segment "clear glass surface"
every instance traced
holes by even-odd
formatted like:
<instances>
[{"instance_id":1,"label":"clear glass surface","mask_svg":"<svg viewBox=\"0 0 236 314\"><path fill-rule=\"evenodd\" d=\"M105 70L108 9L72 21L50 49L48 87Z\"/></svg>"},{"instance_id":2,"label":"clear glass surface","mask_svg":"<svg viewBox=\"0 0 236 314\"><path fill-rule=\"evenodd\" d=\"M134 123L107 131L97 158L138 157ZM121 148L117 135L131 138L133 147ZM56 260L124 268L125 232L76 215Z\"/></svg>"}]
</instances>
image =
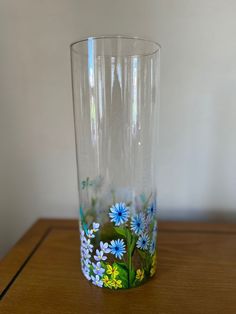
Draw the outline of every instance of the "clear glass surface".
<instances>
[{"instance_id":1,"label":"clear glass surface","mask_svg":"<svg viewBox=\"0 0 236 314\"><path fill-rule=\"evenodd\" d=\"M156 157L159 97L159 72L160 46L152 41L122 36L87 38L71 45L72 75L76 145L80 210L81 254L81 266L85 277L97 286L113 289L131 288L141 284L155 273L156 261L157 213Z\"/></svg>"}]
</instances>

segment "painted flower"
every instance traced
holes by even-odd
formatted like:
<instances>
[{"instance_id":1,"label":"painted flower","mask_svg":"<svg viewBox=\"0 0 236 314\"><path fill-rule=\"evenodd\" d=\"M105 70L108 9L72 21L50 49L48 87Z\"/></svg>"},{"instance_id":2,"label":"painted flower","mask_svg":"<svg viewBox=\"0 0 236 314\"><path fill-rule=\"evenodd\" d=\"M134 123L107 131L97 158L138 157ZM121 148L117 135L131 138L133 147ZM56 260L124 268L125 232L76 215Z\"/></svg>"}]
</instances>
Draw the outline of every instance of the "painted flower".
<instances>
[{"instance_id":1,"label":"painted flower","mask_svg":"<svg viewBox=\"0 0 236 314\"><path fill-rule=\"evenodd\" d=\"M90 238L94 238L96 236L92 233L94 232L93 229L89 229L87 232L87 236Z\"/></svg>"},{"instance_id":2,"label":"painted flower","mask_svg":"<svg viewBox=\"0 0 236 314\"><path fill-rule=\"evenodd\" d=\"M152 267L156 266L156 254L154 254L152 258Z\"/></svg>"},{"instance_id":3,"label":"painted flower","mask_svg":"<svg viewBox=\"0 0 236 314\"><path fill-rule=\"evenodd\" d=\"M154 275L156 271L156 253L155 253L152 258L152 266L150 271L150 275L151 277L154 276Z\"/></svg>"},{"instance_id":4,"label":"painted flower","mask_svg":"<svg viewBox=\"0 0 236 314\"><path fill-rule=\"evenodd\" d=\"M89 268L91 263L90 259L85 259L83 260L84 266L87 266L85 267Z\"/></svg>"},{"instance_id":5,"label":"painted flower","mask_svg":"<svg viewBox=\"0 0 236 314\"><path fill-rule=\"evenodd\" d=\"M114 279L111 280L111 284L115 289L120 288L122 288L122 281L120 280L118 280L114 278Z\"/></svg>"},{"instance_id":6,"label":"painted flower","mask_svg":"<svg viewBox=\"0 0 236 314\"><path fill-rule=\"evenodd\" d=\"M155 221L153 228L153 234L155 234L156 235L158 230L157 221Z\"/></svg>"},{"instance_id":7,"label":"painted flower","mask_svg":"<svg viewBox=\"0 0 236 314\"><path fill-rule=\"evenodd\" d=\"M82 267L84 272L85 272L89 273L90 271L89 267L85 266L87 265L82 265L84 266Z\"/></svg>"},{"instance_id":8,"label":"painted flower","mask_svg":"<svg viewBox=\"0 0 236 314\"><path fill-rule=\"evenodd\" d=\"M125 245L123 239L119 239L117 240L112 240L110 246L109 246L111 250L111 253L117 258L121 259L123 255L126 251L125 249Z\"/></svg>"},{"instance_id":9,"label":"painted flower","mask_svg":"<svg viewBox=\"0 0 236 314\"><path fill-rule=\"evenodd\" d=\"M88 240L86 239L82 242L82 246L90 252L94 251L93 250L93 244L92 246L91 241L89 238Z\"/></svg>"},{"instance_id":10,"label":"painted flower","mask_svg":"<svg viewBox=\"0 0 236 314\"><path fill-rule=\"evenodd\" d=\"M85 232L82 230L80 234L80 238L82 246L86 243L87 240L85 236Z\"/></svg>"},{"instance_id":11,"label":"painted flower","mask_svg":"<svg viewBox=\"0 0 236 314\"><path fill-rule=\"evenodd\" d=\"M131 219L131 230L132 230L137 234L139 235L140 234L144 231L145 225L145 218L143 214L144 213L140 213L138 214Z\"/></svg>"},{"instance_id":12,"label":"painted flower","mask_svg":"<svg viewBox=\"0 0 236 314\"><path fill-rule=\"evenodd\" d=\"M140 235L136 244L138 246L136 247L143 250L147 250L148 249L149 241L149 237L147 233L143 233L145 234Z\"/></svg>"},{"instance_id":13,"label":"painted flower","mask_svg":"<svg viewBox=\"0 0 236 314\"><path fill-rule=\"evenodd\" d=\"M112 282L106 274L102 279L104 286L110 288L111 290L112 286Z\"/></svg>"},{"instance_id":14,"label":"painted flower","mask_svg":"<svg viewBox=\"0 0 236 314\"><path fill-rule=\"evenodd\" d=\"M91 279L89 269L90 268L84 267L83 266L82 271L85 277L89 280Z\"/></svg>"},{"instance_id":15,"label":"painted flower","mask_svg":"<svg viewBox=\"0 0 236 314\"><path fill-rule=\"evenodd\" d=\"M85 235L85 233L83 229L82 230L82 225L80 228L80 235L82 239Z\"/></svg>"},{"instance_id":16,"label":"painted flower","mask_svg":"<svg viewBox=\"0 0 236 314\"><path fill-rule=\"evenodd\" d=\"M85 236L82 236L81 239L81 245L84 247L87 242L87 240Z\"/></svg>"},{"instance_id":17,"label":"painted flower","mask_svg":"<svg viewBox=\"0 0 236 314\"><path fill-rule=\"evenodd\" d=\"M125 203L117 203L111 207L109 215L111 219L111 222L114 222L116 226L118 226L128 221L129 213L129 209L130 208L126 207Z\"/></svg>"},{"instance_id":18,"label":"painted flower","mask_svg":"<svg viewBox=\"0 0 236 314\"><path fill-rule=\"evenodd\" d=\"M84 258L84 249L85 251L84 247L81 246L80 248L81 258Z\"/></svg>"},{"instance_id":19,"label":"painted flower","mask_svg":"<svg viewBox=\"0 0 236 314\"><path fill-rule=\"evenodd\" d=\"M140 281L142 281L144 277L144 270L142 269L143 270L139 269L136 271L136 279Z\"/></svg>"},{"instance_id":20,"label":"painted flower","mask_svg":"<svg viewBox=\"0 0 236 314\"><path fill-rule=\"evenodd\" d=\"M106 253L110 253L110 251L109 244L107 243L103 243L101 240L100 245L100 247L103 252Z\"/></svg>"},{"instance_id":21,"label":"painted flower","mask_svg":"<svg viewBox=\"0 0 236 314\"><path fill-rule=\"evenodd\" d=\"M107 258L108 257L104 256L104 252L103 251L99 251L97 248L96 252L96 256L95 254L94 259L97 261L106 260Z\"/></svg>"},{"instance_id":22,"label":"painted flower","mask_svg":"<svg viewBox=\"0 0 236 314\"><path fill-rule=\"evenodd\" d=\"M156 246L156 241L155 237L153 238L152 239L152 240L150 244L149 251L151 254L152 256L155 252Z\"/></svg>"},{"instance_id":23,"label":"painted flower","mask_svg":"<svg viewBox=\"0 0 236 314\"><path fill-rule=\"evenodd\" d=\"M88 249L84 249L83 252L83 257L84 259L88 259L92 256L89 254L89 250Z\"/></svg>"},{"instance_id":24,"label":"painted flower","mask_svg":"<svg viewBox=\"0 0 236 314\"><path fill-rule=\"evenodd\" d=\"M153 277L156 271L156 267L152 267L150 271L150 276Z\"/></svg>"},{"instance_id":25,"label":"painted flower","mask_svg":"<svg viewBox=\"0 0 236 314\"><path fill-rule=\"evenodd\" d=\"M94 276L91 276L92 282L94 285L101 287L103 286L103 282L98 275Z\"/></svg>"},{"instance_id":26,"label":"painted flower","mask_svg":"<svg viewBox=\"0 0 236 314\"><path fill-rule=\"evenodd\" d=\"M99 229L100 224L99 223L95 223L94 221L93 225L93 229L92 227L93 232L97 232Z\"/></svg>"},{"instance_id":27,"label":"painted flower","mask_svg":"<svg viewBox=\"0 0 236 314\"><path fill-rule=\"evenodd\" d=\"M117 275L119 275L119 273L117 269L117 266L115 265L112 267L111 265L107 265L107 269L106 273L110 275L114 278L116 278Z\"/></svg>"},{"instance_id":28,"label":"painted flower","mask_svg":"<svg viewBox=\"0 0 236 314\"><path fill-rule=\"evenodd\" d=\"M151 205L151 207L150 205L147 209L147 217L149 221L153 219L153 218L156 214L156 208L153 202Z\"/></svg>"},{"instance_id":29,"label":"painted flower","mask_svg":"<svg viewBox=\"0 0 236 314\"><path fill-rule=\"evenodd\" d=\"M105 271L104 267L103 269L101 263L99 262L95 263L97 264L93 263L92 262L93 267L93 271L95 275L102 276Z\"/></svg>"}]
</instances>

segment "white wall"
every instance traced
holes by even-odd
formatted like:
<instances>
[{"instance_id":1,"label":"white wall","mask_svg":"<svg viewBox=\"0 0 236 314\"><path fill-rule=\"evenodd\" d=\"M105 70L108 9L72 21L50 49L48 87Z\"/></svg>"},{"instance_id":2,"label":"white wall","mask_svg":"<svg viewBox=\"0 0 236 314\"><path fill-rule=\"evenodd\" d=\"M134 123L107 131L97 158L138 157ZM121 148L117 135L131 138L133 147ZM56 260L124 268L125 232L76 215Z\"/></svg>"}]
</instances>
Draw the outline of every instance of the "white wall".
<instances>
[{"instance_id":1,"label":"white wall","mask_svg":"<svg viewBox=\"0 0 236 314\"><path fill-rule=\"evenodd\" d=\"M0 0L0 7L0 255L4 254L37 217L46 216L76 216L77 198L75 157L70 76L69 44L88 35L114 34L118 33L148 37L160 42L162 46L161 102L161 118L159 188L161 213L162 217L179 218L230 217L236 209L236 103L236 2L232 0L121 0L117 1L105 0Z\"/></svg>"}]
</instances>

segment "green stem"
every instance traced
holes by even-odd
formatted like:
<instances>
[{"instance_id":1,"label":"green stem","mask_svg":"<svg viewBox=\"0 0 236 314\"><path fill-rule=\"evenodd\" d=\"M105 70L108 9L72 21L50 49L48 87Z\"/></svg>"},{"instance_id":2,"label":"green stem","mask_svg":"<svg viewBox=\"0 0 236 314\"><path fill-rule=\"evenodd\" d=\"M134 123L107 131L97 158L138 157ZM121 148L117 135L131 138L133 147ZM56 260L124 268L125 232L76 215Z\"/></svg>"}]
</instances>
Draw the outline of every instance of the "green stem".
<instances>
[{"instance_id":1,"label":"green stem","mask_svg":"<svg viewBox=\"0 0 236 314\"><path fill-rule=\"evenodd\" d=\"M142 207L142 210L145 210L148 205L150 200L152 196L152 192L151 192L147 199L144 203Z\"/></svg>"},{"instance_id":2,"label":"green stem","mask_svg":"<svg viewBox=\"0 0 236 314\"><path fill-rule=\"evenodd\" d=\"M131 278L132 262L132 255L131 240L130 234L131 233L127 232L127 238L128 254L128 284L130 288L131 286Z\"/></svg>"}]
</instances>

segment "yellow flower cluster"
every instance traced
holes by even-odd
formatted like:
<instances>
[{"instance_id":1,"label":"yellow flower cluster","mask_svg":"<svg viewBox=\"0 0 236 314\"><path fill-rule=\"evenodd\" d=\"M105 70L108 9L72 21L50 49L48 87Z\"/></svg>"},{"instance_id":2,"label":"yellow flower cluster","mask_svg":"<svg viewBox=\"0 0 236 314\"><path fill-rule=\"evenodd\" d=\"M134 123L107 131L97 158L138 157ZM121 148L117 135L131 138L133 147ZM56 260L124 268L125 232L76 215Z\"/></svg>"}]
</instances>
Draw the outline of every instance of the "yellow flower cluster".
<instances>
[{"instance_id":1,"label":"yellow flower cluster","mask_svg":"<svg viewBox=\"0 0 236 314\"><path fill-rule=\"evenodd\" d=\"M136 271L136 279L140 281L142 281L144 277L144 270L142 269L143 270L139 269Z\"/></svg>"},{"instance_id":2,"label":"yellow flower cluster","mask_svg":"<svg viewBox=\"0 0 236 314\"><path fill-rule=\"evenodd\" d=\"M154 276L154 275L156 271L156 254L154 254L152 258L152 266L150 271L150 275L151 277Z\"/></svg>"},{"instance_id":3,"label":"yellow flower cluster","mask_svg":"<svg viewBox=\"0 0 236 314\"><path fill-rule=\"evenodd\" d=\"M103 276L102 280L104 284L104 286L110 288L110 289L115 288L113 289L122 288L122 281L116 278L119 274L118 269L117 271L117 266L115 265L112 267L111 265L107 265L107 269L106 273L111 276L110 277L110 278L106 275Z\"/></svg>"}]
</instances>

